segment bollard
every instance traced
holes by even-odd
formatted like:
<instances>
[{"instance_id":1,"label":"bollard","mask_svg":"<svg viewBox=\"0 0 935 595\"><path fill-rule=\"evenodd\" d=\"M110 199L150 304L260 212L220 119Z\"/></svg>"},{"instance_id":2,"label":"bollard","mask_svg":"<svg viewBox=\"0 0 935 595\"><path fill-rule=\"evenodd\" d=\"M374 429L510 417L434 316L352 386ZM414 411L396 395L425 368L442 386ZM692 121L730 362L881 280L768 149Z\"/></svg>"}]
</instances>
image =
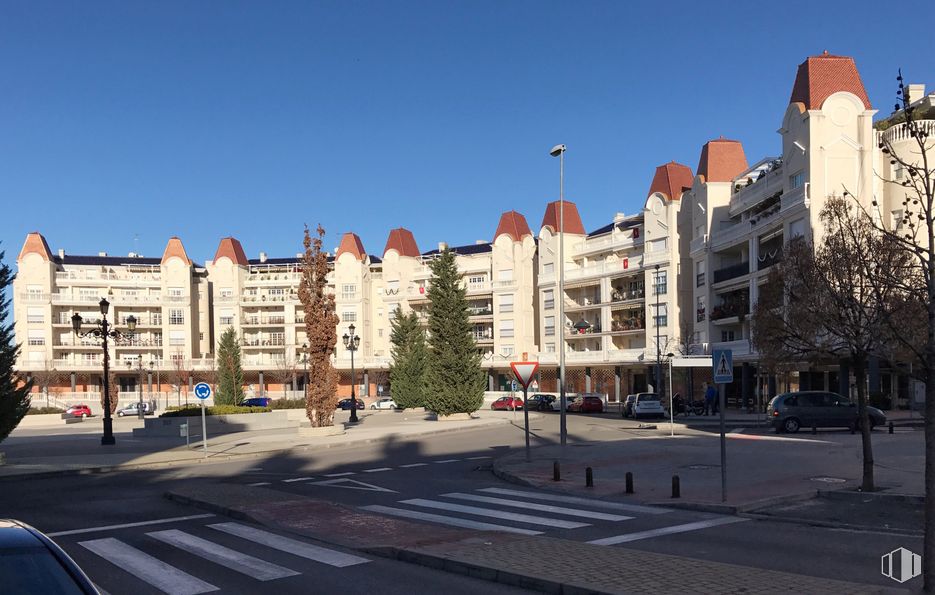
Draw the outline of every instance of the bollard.
<instances>
[{"instance_id":1,"label":"bollard","mask_svg":"<svg viewBox=\"0 0 935 595\"><path fill-rule=\"evenodd\" d=\"M680 479L678 475L672 475L672 498L680 498Z\"/></svg>"},{"instance_id":2,"label":"bollard","mask_svg":"<svg viewBox=\"0 0 935 595\"><path fill-rule=\"evenodd\" d=\"M560 470L560 465L558 461L557 460L553 462L553 481L560 481L561 477Z\"/></svg>"},{"instance_id":3,"label":"bollard","mask_svg":"<svg viewBox=\"0 0 935 595\"><path fill-rule=\"evenodd\" d=\"M631 472L627 472L625 476L626 486L625 493L630 494L634 494L633 485L633 476Z\"/></svg>"},{"instance_id":4,"label":"bollard","mask_svg":"<svg viewBox=\"0 0 935 595\"><path fill-rule=\"evenodd\" d=\"M587 467L586 470L586 487L593 487L593 472L591 467Z\"/></svg>"},{"instance_id":5,"label":"bollard","mask_svg":"<svg viewBox=\"0 0 935 595\"><path fill-rule=\"evenodd\" d=\"M888 430L889 434L894 434L894 425L892 421L890 421L888 425Z\"/></svg>"}]
</instances>

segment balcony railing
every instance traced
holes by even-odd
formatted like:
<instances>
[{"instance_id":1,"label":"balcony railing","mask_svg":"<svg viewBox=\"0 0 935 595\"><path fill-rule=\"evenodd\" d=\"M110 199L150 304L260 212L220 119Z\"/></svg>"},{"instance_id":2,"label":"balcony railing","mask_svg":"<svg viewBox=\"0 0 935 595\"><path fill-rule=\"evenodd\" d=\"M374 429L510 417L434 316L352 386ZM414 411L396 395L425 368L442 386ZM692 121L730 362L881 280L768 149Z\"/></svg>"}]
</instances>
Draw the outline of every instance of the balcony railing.
<instances>
[{"instance_id":1,"label":"balcony railing","mask_svg":"<svg viewBox=\"0 0 935 595\"><path fill-rule=\"evenodd\" d=\"M714 283L722 282L748 274L750 271L749 262L745 261L740 263L719 269L714 271L713 276Z\"/></svg>"},{"instance_id":2,"label":"balcony railing","mask_svg":"<svg viewBox=\"0 0 935 595\"><path fill-rule=\"evenodd\" d=\"M148 283L153 283L161 281L161 274L155 271L148 273L130 273L124 272L118 273L102 272L97 270L87 269L79 269L61 272L56 272L56 281L128 281Z\"/></svg>"},{"instance_id":3,"label":"balcony railing","mask_svg":"<svg viewBox=\"0 0 935 595\"><path fill-rule=\"evenodd\" d=\"M783 167L780 165L761 178L748 185L743 185L731 196L729 212L732 215L742 212L752 207L777 191L781 192L783 184Z\"/></svg>"},{"instance_id":4,"label":"balcony railing","mask_svg":"<svg viewBox=\"0 0 935 595\"><path fill-rule=\"evenodd\" d=\"M757 266L757 270L760 271L764 270L776 264L782 260L782 248L771 250L772 251L767 251L765 255L758 259Z\"/></svg>"},{"instance_id":5,"label":"balcony railing","mask_svg":"<svg viewBox=\"0 0 935 595\"><path fill-rule=\"evenodd\" d=\"M640 318L628 318L624 319L615 319L611 321L611 332L627 332L641 330L645 330L645 320Z\"/></svg>"},{"instance_id":6,"label":"balcony railing","mask_svg":"<svg viewBox=\"0 0 935 595\"><path fill-rule=\"evenodd\" d=\"M882 133L883 139L891 143L910 139L908 127L903 122L892 126ZM931 137L935 136L935 120L918 120L920 128L927 133Z\"/></svg>"},{"instance_id":7,"label":"balcony railing","mask_svg":"<svg viewBox=\"0 0 935 595\"><path fill-rule=\"evenodd\" d=\"M711 314L711 320L720 320L732 317L746 316L749 312L749 308L746 302L736 302L732 303L727 303L714 307Z\"/></svg>"},{"instance_id":8,"label":"balcony railing","mask_svg":"<svg viewBox=\"0 0 935 595\"><path fill-rule=\"evenodd\" d=\"M696 238L693 238L690 243L690 253L694 254L695 253L703 249L707 246L709 237L708 234L704 234Z\"/></svg>"},{"instance_id":9,"label":"balcony railing","mask_svg":"<svg viewBox=\"0 0 935 595\"><path fill-rule=\"evenodd\" d=\"M645 299L645 289L623 290L625 289L611 289L611 303L615 303L641 299Z\"/></svg>"},{"instance_id":10,"label":"balcony railing","mask_svg":"<svg viewBox=\"0 0 935 595\"><path fill-rule=\"evenodd\" d=\"M24 292L19 294L19 301L26 303L42 303L50 301L51 294L47 293L28 292Z\"/></svg>"}]
</instances>

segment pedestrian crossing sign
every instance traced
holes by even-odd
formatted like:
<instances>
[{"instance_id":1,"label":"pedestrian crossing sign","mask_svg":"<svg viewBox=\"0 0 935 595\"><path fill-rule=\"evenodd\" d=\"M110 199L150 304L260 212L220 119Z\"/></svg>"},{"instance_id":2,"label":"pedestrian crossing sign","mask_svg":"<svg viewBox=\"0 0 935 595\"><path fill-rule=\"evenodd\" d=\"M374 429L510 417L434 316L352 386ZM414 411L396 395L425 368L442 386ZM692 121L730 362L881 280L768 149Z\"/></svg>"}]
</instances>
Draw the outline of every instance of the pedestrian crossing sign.
<instances>
[{"instance_id":1,"label":"pedestrian crossing sign","mask_svg":"<svg viewBox=\"0 0 935 595\"><path fill-rule=\"evenodd\" d=\"M728 384L733 382L732 350L728 349L713 349L712 354L713 378L714 383L719 384Z\"/></svg>"}]
</instances>

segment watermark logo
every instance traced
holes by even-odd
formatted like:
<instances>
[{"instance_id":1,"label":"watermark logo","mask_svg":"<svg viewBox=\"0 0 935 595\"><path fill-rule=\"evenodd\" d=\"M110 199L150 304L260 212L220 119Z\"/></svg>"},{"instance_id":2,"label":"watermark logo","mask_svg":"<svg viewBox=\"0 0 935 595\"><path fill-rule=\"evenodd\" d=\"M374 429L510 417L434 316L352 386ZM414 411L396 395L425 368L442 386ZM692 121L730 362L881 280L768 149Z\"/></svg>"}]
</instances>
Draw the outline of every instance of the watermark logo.
<instances>
[{"instance_id":1,"label":"watermark logo","mask_svg":"<svg viewBox=\"0 0 935 595\"><path fill-rule=\"evenodd\" d=\"M921 575L921 556L901 547L881 556L881 573L885 576L900 583L903 583L911 579Z\"/></svg>"}]
</instances>

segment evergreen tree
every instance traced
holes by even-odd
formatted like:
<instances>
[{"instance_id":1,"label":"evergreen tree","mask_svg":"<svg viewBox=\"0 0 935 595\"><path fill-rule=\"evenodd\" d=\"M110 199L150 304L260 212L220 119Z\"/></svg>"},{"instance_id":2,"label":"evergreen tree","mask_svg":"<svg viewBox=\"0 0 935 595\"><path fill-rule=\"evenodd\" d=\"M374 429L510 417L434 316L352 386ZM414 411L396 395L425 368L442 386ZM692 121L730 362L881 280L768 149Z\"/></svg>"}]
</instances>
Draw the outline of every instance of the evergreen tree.
<instances>
[{"instance_id":1,"label":"evergreen tree","mask_svg":"<svg viewBox=\"0 0 935 595\"><path fill-rule=\"evenodd\" d=\"M232 327L228 327L222 334L218 344L217 355L217 392L215 396L215 404L222 405L239 405L244 399L243 385L244 379L241 357L241 349L239 344L236 330Z\"/></svg>"},{"instance_id":2,"label":"evergreen tree","mask_svg":"<svg viewBox=\"0 0 935 595\"><path fill-rule=\"evenodd\" d=\"M430 300L429 308L428 349L424 389L426 407L441 415L475 412L482 405L485 385L484 373L480 365L481 358L472 335L467 306L466 290L461 284L461 275L457 269L454 253L445 249L438 258L430 263L432 274L428 296Z\"/></svg>"},{"instance_id":3,"label":"evergreen tree","mask_svg":"<svg viewBox=\"0 0 935 595\"><path fill-rule=\"evenodd\" d=\"M404 409L425 406L424 390L426 358L425 334L414 311L404 315L397 305L391 331L391 353L393 361L390 370L390 377L392 396L397 406Z\"/></svg>"},{"instance_id":4,"label":"evergreen tree","mask_svg":"<svg viewBox=\"0 0 935 595\"><path fill-rule=\"evenodd\" d=\"M18 374L14 368L19 351L19 346L14 343L14 332L13 323L5 325L0 324L0 441L6 438L12 430L16 427L28 410L30 403L29 393L32 387L32 380L26 381ZM11 269L2 262L4 253L0 251L0 321L7 320L9 312L9 301L6 296L7 288L11 285L13 276Z\"/></svg>"}]
</instances>

